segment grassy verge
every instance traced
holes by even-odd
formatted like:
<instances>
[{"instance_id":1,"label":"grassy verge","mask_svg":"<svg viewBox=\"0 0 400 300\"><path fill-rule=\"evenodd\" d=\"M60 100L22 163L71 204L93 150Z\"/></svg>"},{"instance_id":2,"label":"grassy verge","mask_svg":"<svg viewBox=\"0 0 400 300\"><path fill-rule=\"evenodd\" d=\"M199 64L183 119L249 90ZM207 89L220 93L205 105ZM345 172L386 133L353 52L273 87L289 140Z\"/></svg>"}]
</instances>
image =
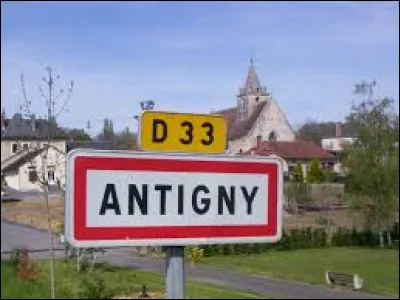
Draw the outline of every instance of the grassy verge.
<instances>
[{"instance_id":1,"label":"grassy verge","mask_svg":"<svg viewBox=\"0 0 400 300\"><path fill-rule=\"evenodd\" d=\"M324 277L325 271L331 271L353 273L359 274L364 280L364 290L373 293L395 296L399 296L399 251L392 249L343 248L329 248L325 249L316 249L279 252L272 251L257 255L245 255L231 256L211 257L203 259L203 264L217 266L242 272L278 277L315 284L325 284Z\"/></svg>"},{"instance_id":2,"label":"grassy verge","mask_svg":"<svg viewBox=\"0 0 400 300\"><path fill-rule=\"evenodd\" d=\"M89 281L98 275L103 282L106 290L113 296L130 296L130 298L137 298L143 285L146 285L149 291L154 294L156 298L164 297L165 282L163 277L156 273L132 269L103 265L99 265L89 277ZM39 276L36 282L29 282L18 279L10 261L6 260L2 260L1 267L1 298L14 299L18 298L29 299L41 299L50 297L49 275L49 266L48 262L42 261L38 262ZM75 264L58 261L55 266L56 276L56 283L55 288L56 298L88 298L81 293L85 290L83 286L88 283L85 280L85 275L81 273L77 273ZM238 299L266 299L263 296L245 292L229 289L207 284L198 284L190 281L187 285L187 297L192 299L197 298ZM99 287L98 281L94 286Z\"/></svg>"}]
</instances>

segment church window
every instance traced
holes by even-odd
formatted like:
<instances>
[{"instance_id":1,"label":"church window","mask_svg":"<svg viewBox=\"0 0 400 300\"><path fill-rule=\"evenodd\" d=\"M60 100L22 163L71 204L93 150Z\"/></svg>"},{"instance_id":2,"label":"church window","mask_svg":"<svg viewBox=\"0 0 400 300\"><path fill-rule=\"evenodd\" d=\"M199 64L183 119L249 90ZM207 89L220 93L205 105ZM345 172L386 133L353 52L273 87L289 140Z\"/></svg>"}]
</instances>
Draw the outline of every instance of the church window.
<instances>
[{"instance_id":1,"label":"church window","mask_svg":"<svg viewBox=\"0 0 400 300\"><path fill-rule=\"evenodd\" d=\"M277 141L277 135L275 131L272 131L269 135L268 140L271 141Z\"/></svg>"}]
</instances>

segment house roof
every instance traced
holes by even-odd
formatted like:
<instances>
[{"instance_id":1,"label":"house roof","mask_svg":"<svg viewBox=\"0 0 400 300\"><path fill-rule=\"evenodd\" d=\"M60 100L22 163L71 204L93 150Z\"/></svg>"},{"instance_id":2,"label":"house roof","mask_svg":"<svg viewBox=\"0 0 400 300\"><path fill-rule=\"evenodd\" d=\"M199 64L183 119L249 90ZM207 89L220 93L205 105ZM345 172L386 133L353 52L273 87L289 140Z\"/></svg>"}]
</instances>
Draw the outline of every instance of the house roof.
<instances>
[{"instance_id":1,"label":"house roof","mask_svg":"<svg viewBox=\"0 0 400 300\"><path fill-rule=\"evenodd\" d=\"M263 109L267 102L262 102L257 104L254 109L250 117L242 121L238 121L237 107L227 109L214 112L212 113L223 115L224 118L227 124L227 134L228 140L232 140L237 139L246 135L247 135L260 115Z\"/></svg>"},{"instance_id":2,"label":"house roof","mask_svg":"<svg viewBox=\"0 0 400 300\"><path fill-rule=\"evenodd\" d=\"M3 120L5 126L1 130L1 138L4 139L47 139L49 135L53 139L66 139L66 133L62 129L58 127L56 123L49 122L43 119L37 119L33 117L30 119L24 119L21 114L17 113L11 119L7 119Z\"/></svg>"},{"instance_id":3,"label":"house roof","mask_svg":"<svg viewBox=\"0 0 400 300\"><path fill-rule=\"evenodd\" d=\"M285 159L305 159L307 160L316 159L335 160L335 156L330 153L326 151L321 147L311 141L278 141L274 142L268 141L263 141L258 147L254 147L243 154L249 154L253 153L262 156L266 156L274 154L279 156Z\"/></svg>"},{"instance_id":4,"label":"house roof","mask_svg":"<svg viewBox=\"0 0 400 300\"><path fill-rule=\"evenodd\" d=\"M46 147L41 147L43 148L38 148L34 150L26 151L15 154L7 159L1 162L1 174L5 174L13 170L14 170L25 163L29 161L38 155L46 149Z\"/></svg>"}]
</instances>

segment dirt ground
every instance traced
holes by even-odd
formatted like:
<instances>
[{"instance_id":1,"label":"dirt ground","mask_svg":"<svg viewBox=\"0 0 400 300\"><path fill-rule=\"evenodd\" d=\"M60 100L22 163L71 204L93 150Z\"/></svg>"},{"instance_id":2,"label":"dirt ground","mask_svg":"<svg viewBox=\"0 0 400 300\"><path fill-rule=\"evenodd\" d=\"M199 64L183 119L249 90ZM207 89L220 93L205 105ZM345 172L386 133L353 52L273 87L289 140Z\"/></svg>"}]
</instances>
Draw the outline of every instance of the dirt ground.
<instances>
[{"instance_id":1,"label":"dirt ground","mask_svg":"<svg viewBox=\"0 0 400 300\"><path fill-rule=\"evenodd\" d=\"M337 210L318 212L307 212L297 215L290 215L285 213L283 221L283 228L288 229L300 227L323 227L328 228L328 221L331 229L340 227L353 228L362 228L363 226L362 217L360 213L349 209L345 209L341 210Z\"/></svg>"},{"instance_id":2,"label":"dirt ground","mask_svg":"<svg viewBox=\"0 0 400 300\"><path fill-rule=\"evenodd\" d=\"M45 201L44 199L38 199L38 200L22 202L5 202L1 204L1 218L5 220L12 221L33 226L34 227L42 229L48 229L48 224ZM64 215L64 207L62 199L58 197L51 197L49 201L52 229L54 232L59 233L61 232Z\"/></svg>"},{"instance_id":3,"label":"dirt ground","mask_svg":"<svg viewBox=\"0 0 400 300\"><path fill-rule=\"evenodd\" d=\"M328 221L329 221L331 229L338 227L345 227L350 228L354 227L358 228L362 227L362 219L360 215L350 210L335 210L337 211L319 212L305 212L297 215L291 215L285 212L283 219L283 229L289 229L299 227L305 227L309 226L314 227L324 227L328 228ZM7 220L26 224L43 229L47 229L47 222L45 202L44 199L39 199L35 201L24 202L2 203L1 218ZM53 231L60 233L62 226L64 215L64 207L62 199L58 197L51 197L49 202L52 222L52 227Z\"/></svg>"}]
</instances>

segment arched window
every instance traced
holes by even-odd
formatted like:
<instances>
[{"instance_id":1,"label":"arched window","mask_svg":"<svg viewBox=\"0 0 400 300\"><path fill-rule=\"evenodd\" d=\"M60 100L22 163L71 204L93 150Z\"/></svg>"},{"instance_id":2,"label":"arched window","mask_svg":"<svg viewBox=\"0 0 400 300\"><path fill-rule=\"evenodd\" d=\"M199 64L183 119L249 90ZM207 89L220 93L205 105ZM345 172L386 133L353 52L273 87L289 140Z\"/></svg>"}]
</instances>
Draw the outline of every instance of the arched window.
<instances>
[{"instance_id":1,"label":"arched window","mask_svg":"<svg viewBox=\"0 0 400 300\"><path fill-rule=\"evenodd\" d=\"M277 135L275 131L271 131L271 133L269 135L268 140L271 141L277 141Z\"/></svg>"}]
</instances>

